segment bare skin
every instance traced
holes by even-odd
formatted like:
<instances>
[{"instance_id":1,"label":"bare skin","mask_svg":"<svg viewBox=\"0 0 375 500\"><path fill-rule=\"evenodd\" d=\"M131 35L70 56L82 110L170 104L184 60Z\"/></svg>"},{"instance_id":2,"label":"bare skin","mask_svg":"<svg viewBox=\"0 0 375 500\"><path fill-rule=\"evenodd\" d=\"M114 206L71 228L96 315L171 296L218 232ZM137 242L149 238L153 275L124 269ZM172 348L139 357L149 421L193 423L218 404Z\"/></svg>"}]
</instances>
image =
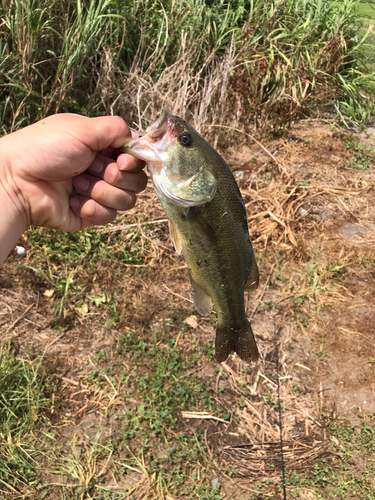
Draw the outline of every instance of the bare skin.
<instances>
[{"instance_id":1,"label":"bare skin","mask_svg":"<svg viewBox=\"0 0 375 500\"><path fill-rule=\"evenodd\" d=\"M131 139L131 133L125 122L119 117L108 116L95 118L89 118L73 114L60 114L46 118L34 124L0 139L0 266L24 231L32 225L48 227L66 231L74 231L83 229L89 226L106 224L114 220L118 211L125 211L133 207L136 201L136 194L146 188L147 176L143 171L144 163L126 154L117 155L117 149Z\"/></svg>"}]
</instances>

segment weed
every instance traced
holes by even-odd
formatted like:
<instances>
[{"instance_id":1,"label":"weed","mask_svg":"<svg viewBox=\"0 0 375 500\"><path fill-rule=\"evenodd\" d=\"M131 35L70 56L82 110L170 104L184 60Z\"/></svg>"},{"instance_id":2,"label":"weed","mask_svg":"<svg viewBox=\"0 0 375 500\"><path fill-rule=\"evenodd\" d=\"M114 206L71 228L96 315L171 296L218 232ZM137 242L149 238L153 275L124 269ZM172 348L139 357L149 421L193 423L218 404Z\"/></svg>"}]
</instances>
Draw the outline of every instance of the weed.
<instances>
[{"instance_id":1,"label":"weed","mask_svg":"<svg viewBox=\"0 0 375 500\"><path fill-rule=\"evenodd\" d=\"M118 232L107 233L97 228L89 228L82 232L65 233L48 229L39 228L30 230L27 235L29 244L33 247L30 253L30 263L37 263L38 267L34 265L23 266L35 273L44 289L44 295L49 298L56 318L65 317L72 306L81 317L89 317L88 304L92 303L96 308L100 307L106 311L106 327L115 326L119 323L122 313L118 306L118 297L122 290L121 286L109 294L104 287L101 291L101 295L94 296L86 293L88 289L87 282L93 278L94 274L98 276L98 261L103 272L110 270L111 279L115 280L123 274L126 267L130 265L143 265L145 253L147 249L147 241L139 245L140 234L136 231L129 232L125 237Z\"/></svg>"},{"instance_id":2,"label":"weed","mask_svg":"<svg viewBox=\"0 0 375 500\"><path fill-rule=\"evenodd\" d=\"M359 139L352 135L347 142L346 148L352 153L352 157L350 163L350 167L360 170L368 170L372 164L372 160L373 156L369 154L366 145L362 145L359 143Z\"/></svg>"},{"instance_id":3,"label":"weed","mask_svg":"<svg viewBox=\"0 0 375 500\"><path fill-rule=\"evenodd\" d=\"M195 373L196 362L193 357L186 358L181 348L173 347L172 339L169 332L174 329L177 319L164 328L164 340L162 344L152 336L148 338L131 331L120 335L116 342L116 349L121 356L130 355L132 359L131 387L135 390L141 402L136 406L129 408L122 420L122 438L124 445L135 439L142 444L142 453L151 473L163 473L171 492L187 493L199 490L199 498L220 498L218 489L214 495L207 486L202 484L196 490L190 478L190 468L194 468L193 464L205 462L206 446L201 430L192 432L181 426L178 414L181 410L205 410L222 416L222 412L211 397L206 385ZM160 443L164 443L161 450Z\"/></svg>"},{"instance_id":4,"label":"weed","mask_svg":"<svg viewBox=\"0 0 375 500\"><path fill-rule=\"evenodd\" d=\"M68 484L60 483L54 483L55 486L70 486L70 490L74 489L76 494L76 498L92 498L97 490L101 490L100 485L100 478L107 472L107 468L112 456L112 447L99 444L100 432L95 437L92 444L84 446L80 443L77 443L77 439L74 437L70 444L71 450L67 457L61 457L61 463L54 472L61 477L66 477Z\"/></svg>"},{"instance_id":5,"label":"weed","mask_svg":"<svg viewBox=\"0 0 375 500\"><path fill-rule=\"evenodd\" d=\"M74 275L74 271L66 269L59 275L54 274L50 266L46 274L42 269L38 269L31 266L24 266L32 271L48 284L49 289L45 290L44 295L52 299L52 304L55 316L59 317L66 314L66 304L71 293L79 294L80 287L74 287L73 277Z\"/></svg>"},{"instance_id":6,"label":"weed","mask_svg":"<svg viewBox=\"0 0 375 500\"><path fill-rule=\"evenodd\" d=\"M326 351L322 350L314 352L313 351L314 356L315 356L320 360L321 360L325 359L328 355L328 353Z\"/></svg>"},{"instance_id":7,"label":"weed","mask_svg":"<svg viewBox=\"0 0 375 500\"><path fill-rule=\"evenodd\" d=\"M106 232L101 229L95 228L88 228L83 232L76 232L64 233L60 231L42 228L36 228L28 232L28 240L32 247L32 255L41 260L46 260L52 263L59 269L69 264L72 269L84 265L89 269L94 268L99 261L103 261L114 260L120 263L138 265L143 263L144 250L137 244L140 240L140 235L136 230L128 233L125 238L120 232Z\"/></svg>"},{"instance_id":8,"label":"weed","mask_svg":"<svg viewBox=\"0 0 375 500\"><path fill-rule=\"evenodd\" d=\"M362 263L361 261L362 266L369 270L373 270L375 267L375 257L371 255L370 255L362 257Z\"/></svg>"},{"instance_id":9,"label":"weed","mask_svg":"<svg viewBox=\"0 0 375 500\"><path fill-rule=\"evenodd\" d=\"M337 298L341 298L340 289L340 281L346 270L346 264L345 260L334 262L323 262L316 256L308 262L302 271L300 278L302 282L294 292L294 303L297 309L307 300L313 300L319 305L327 305L327 297ZM291 282L292 287L296 285L294 282ZM297 294L297 290L304 293ZM303 317L300 321L304 322Z\"/></svg>"}]
</instances>

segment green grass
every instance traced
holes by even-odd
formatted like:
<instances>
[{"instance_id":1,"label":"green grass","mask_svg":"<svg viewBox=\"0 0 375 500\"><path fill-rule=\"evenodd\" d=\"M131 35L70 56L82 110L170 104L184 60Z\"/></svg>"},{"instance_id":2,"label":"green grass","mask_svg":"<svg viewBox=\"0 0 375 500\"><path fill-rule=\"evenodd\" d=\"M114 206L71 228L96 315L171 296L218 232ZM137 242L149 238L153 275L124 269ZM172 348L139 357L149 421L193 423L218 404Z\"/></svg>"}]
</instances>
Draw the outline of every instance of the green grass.
<instances>
[{"instance_id":1,"label":"green grass","mask_svg":"<svg viewBox=\"0 0 375 500\"><path fill-rule=\"evenodd\" d=\"M344 500L351 498L357 498L363 500L375 500L375 461L374 457L375 447L375 421L374 416L364 416L356 426L340 421L332 422L329 418L327 422L330 432L335 454L332 460L328 461L324 460L316 464L313 470L289 474L288 483L297 487L292 493L292 498L299 498L299 491L308 489L314 491L318 500L327 500L331 499Z\"/></svg>"},{"instance_id":2,"label":"green grass","mask_svg":"<svg viewBox=\"0 0 375 500\"><path fill-rule=\"evenodd\" d=\"M40 459L46 454L47 436L38 430L38 425L41 421L44 412L51 409L51 399L47 394L47 386L41 370L40 361L32 361L28 359L17 359L10 344L0 345L0 492L11 494L22 490L37 481L37 476L40 470ZM54 390L51 385L50 390Z\"/></svg>"},{"instance_id":3,"label":"green grass","mask_svg":"<svg viewBox=\"0 0 375 500\"><path fill-rule=\"evenodd\" d=\"M55 230L40 228L28 230L27 237L28 243L31 247L29 264L25 267L33 272L38 283L50 300L56 317L66 316L66 304L73 302L76 311L84 315L87 311L87 302L93 303L96 307L100 306L109 308L115 306L117 293L107 296L106 285L102 289L100 295L93 295L87 292L89 283L92 284L93 275L101 271L109 276L108 285L114 281L119 282L128 266L142 266L148 249L148 241L141 243L139 231L135 228L124 233L119 231L107 232L100 228L89 228L82 232L65 233Z\"/></svg>"},{"instance_id":4,"label":"green grass","mask_svg":"<svg viewBox=\"0 0 375 500\"><path fill-rule=\"evenodd\" d=\"M185 311L176 311L175 316L158 331L140 335L130 331L119 336L114 344L115 353L111 350L97 352L96 367L84 381L87 387L94 387L103 394L102 401L107 402L106 415L91 425L95 439L85 442L74 434L71 438L63 431L64 439L58 436L70 422L72 412L64 398L61 383L56 379L43 377L41 370L42 359L36 362L16 358L10 346L2 346L0 352L0 439L1 443L0 462L0 493L25 494L27 498L41 498L53 494L62 499L119 499L131 498L131 492L124 488L117 495L107 484L110 479L106 475L109 467L119 483L129 474L136 473L147 485L142 498L154 498L152 492L209 500L220 500L220 487L213 489L210 481L218 474L210 460L203 431L183 425L179 413L183 410L201 410L226 419L231 418L214 398L214 394L197 372L202 348L193 347L188 354L176 345L176 328L180 329L183 335L188 334L190 327L180 319L187 316ZM117 432L111 439L105 438L105 421L117 422ZM121 386L122 405L110 405L112 395ZM45 415L56 413L55 426ZM119 368L113 369L113 361Z\"/></svg>"},{"instance_id":5,"label":"green grass","mask_svg":"<svg viewBox=\"0 0 375 500\"><path fill-rule=\"evenodd\" d=\"M374 72L375 70L375 32L372 32L367 35L366 42L361 49L363 57L363 60L367 67L369 72L371 71ZM360 31L363 37L366 33L366 31L364 29Z\"/></svg>"},{"instance_id":6,"label":"green grass","mask_svg":"<svg viewBox=\"0 0 375 500\"><path fill-rule=\"evenodd\" d=\"M122 264L139 265L144 263L144 256L148 247L141 248L140 243L140 234L137 230L129 231L122 233L119 231L107 231L102 228L88 228L84 231L65 233L60 231L43 228L37 228L28 231L28 241L32 247L33 255L36 259L47 260L58 269L68 264L73 267L82 266L84 264L90 269L89 264L95 266L98 261L103 261L116 259L120 265Z\"/></svg>"},{"instance_id":7,"label":"green grass","mask_svg":"<svg viewBox=\"0 0 375 500\"><path fill-rule=\"evenodd\" d=\"M196 411L207 411L216 416L229 418L213 398L214 395L199 375L195 373L200 356L195 348L188 357L181 348L175 347L176 338L174 334L177 325L184 336L189 333L189 327L179 319L187 313L177 313L164 327L162 331L140 336L133 332L121 335L116 342L117 352L123 357L132 356L131 371L122 373L131 394L135 391L140 402L129 411L122 420L122 429L119 439L119 446L133 447L132 441L136 440L136 447L131 453L140 455L139 446L149 473L158 475L172 495L189 495L195 493L201 498L209 498L210 482L213 478L212 471L206 470L208 457L203 431L190 431L182 426L178 414L182 410ZM200 486L192 482L192 470L195 464L202 464Z\"/></svg>"},{"instance_id":8,"label":"green grass","mask_svg":"<svg viewBox=\"0 0 375 500\"><path fill-rule=\"evenodd\" d=\"M208 131L211 123L232 123L226 115L246 116L239 124L246 128L253 117L262 125L282 126L302 115L313 114L322 109L331 111L335 103L339 117L348 125L353 122L366 124L373 109L374 79L362 63L356 38L361 24L356 2L352 0L329 2L310 0L239 0L211 2L200 0L169 1L161 3L157 0L132 0L123 5L107 0L86 4L78 0L69 0L58 5L51 0L8 1L0 0L0 17L5 20L0 30L0 128L5 132L21 127L50 113L71 111L94 115L113 112L121 114L131 124L139 121L139 114L146 110L143 126L153 119L165 103L176 107L174 111L195 120L197 127L205 126ZM361 3L359 9L369 8Z\"/></svg>"},{"instance_id":9,"label":"green grass","mask_svg":"<svg viewBox=\"0 0 375 500\"><path fill-rule=\"evenodd\" d=\"M352 157L350 162L350 166L355 169L360 170L367 170L373 165L374 161L374 152L369 150L367 146L359 143L359 139L355 136L351 136L347 142L347 149L352 153Z\"/></svg>"},{"instance_id":10,"label":"green grass","mask_svg":"<svg viewBox=\"0 0 375 500\"><path fill-rule=\"evenodd\" d=\"M365 3L360 3L358 6L358 12L359 16L365 19L375 19L375 4Z\"/></svg>"}]
</instances>

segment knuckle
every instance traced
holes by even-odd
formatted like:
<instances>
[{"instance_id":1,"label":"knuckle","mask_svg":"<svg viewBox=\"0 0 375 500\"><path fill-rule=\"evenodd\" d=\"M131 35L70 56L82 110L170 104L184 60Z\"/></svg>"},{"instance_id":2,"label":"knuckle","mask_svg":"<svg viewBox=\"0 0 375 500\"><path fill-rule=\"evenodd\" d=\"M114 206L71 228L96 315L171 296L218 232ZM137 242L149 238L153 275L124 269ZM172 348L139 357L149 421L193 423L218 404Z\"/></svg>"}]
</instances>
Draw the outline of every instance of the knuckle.
<instances>
[{"instance_id":1,"label":"knuckle","mask_svg":"<svg viewBox=\"0 0 375 500\"><path fill-rule=\"evenodd\" d=\"M127 197L126 204L124 210L128 210L134 207L137 199L136 194L133 192L127 192L128 196Z\"/></svg>"},{"instance_id":2,"label":"knuckle","mask_svg":"<svg viewBox=\"0 0 375 500\"><path fill-rule=\"evenodd\" d=\"M123 183L122 178L121 172L118 169L116 164L112 164L107 167L106 176L106 181L110 184L117 187L121 187Z\"/></svg>"},{"instance_id":3,"label":"knuckle","mask_svg":"<svg viewBox=\"0 0 375 500\"><path fill-rule=\"evenodd\" d=\"M91 195L96 201L101 202L105 200L108 196L108 189L109 187L107 182L102 180L97 180L92 187Z\"/></svg>"},{"instance_id":4,"label":"knuckle","mask_svg":"<svg viewBox=\"0 0 375 500\"><path fill-rule=\"evenodd\" d=\"M129 127L121 117L117 115L109 117L112 121L111 125L117 127L120 132L128 134L130 133Z\"/></svg>"},{"instance_id":5,"label":"knuckle","mask_svg":"<svg viewBox=\"0 0 375 500\"><path fill-rule=\"evenodd\" d=\"M81 209L82 215L85 219L93 220L97 217L100 212L100 207L98 203L92 199L89 199L89 200L85 202Z\"/></svg>"}]
</instances>

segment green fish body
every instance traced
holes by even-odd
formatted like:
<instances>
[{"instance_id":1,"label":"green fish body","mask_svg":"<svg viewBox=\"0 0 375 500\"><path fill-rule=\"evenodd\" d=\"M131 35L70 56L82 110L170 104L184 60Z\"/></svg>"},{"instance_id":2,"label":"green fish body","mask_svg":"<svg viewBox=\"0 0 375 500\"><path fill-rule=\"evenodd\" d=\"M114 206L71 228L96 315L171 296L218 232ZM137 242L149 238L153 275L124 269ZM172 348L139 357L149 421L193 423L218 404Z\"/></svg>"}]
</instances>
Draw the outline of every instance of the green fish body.
<instances>
[{"instance_id":1,"label":"green fish body","mask_svg":"<svg viewBox=\"0 0 375 500\"><path fill-rule=\"evenodd\" d=\"M231 171L223 159L188 123L165 110L161 119L148 129L145 136L130 142L123 150L146 161L152 176L155 189L170 222L170 233L177 252L183 254L188 266L195 304L198 312L204 315L209 314L213 301L218 317L215 346L215 357L218 362L225 361L230 353L234 351L245 361L258 360L259 354L251 326L246 316L244 300L244 290L256 288L258 284L258 270L249 234L245 206L239 189Z\"/></svg>"}]
</instances>

